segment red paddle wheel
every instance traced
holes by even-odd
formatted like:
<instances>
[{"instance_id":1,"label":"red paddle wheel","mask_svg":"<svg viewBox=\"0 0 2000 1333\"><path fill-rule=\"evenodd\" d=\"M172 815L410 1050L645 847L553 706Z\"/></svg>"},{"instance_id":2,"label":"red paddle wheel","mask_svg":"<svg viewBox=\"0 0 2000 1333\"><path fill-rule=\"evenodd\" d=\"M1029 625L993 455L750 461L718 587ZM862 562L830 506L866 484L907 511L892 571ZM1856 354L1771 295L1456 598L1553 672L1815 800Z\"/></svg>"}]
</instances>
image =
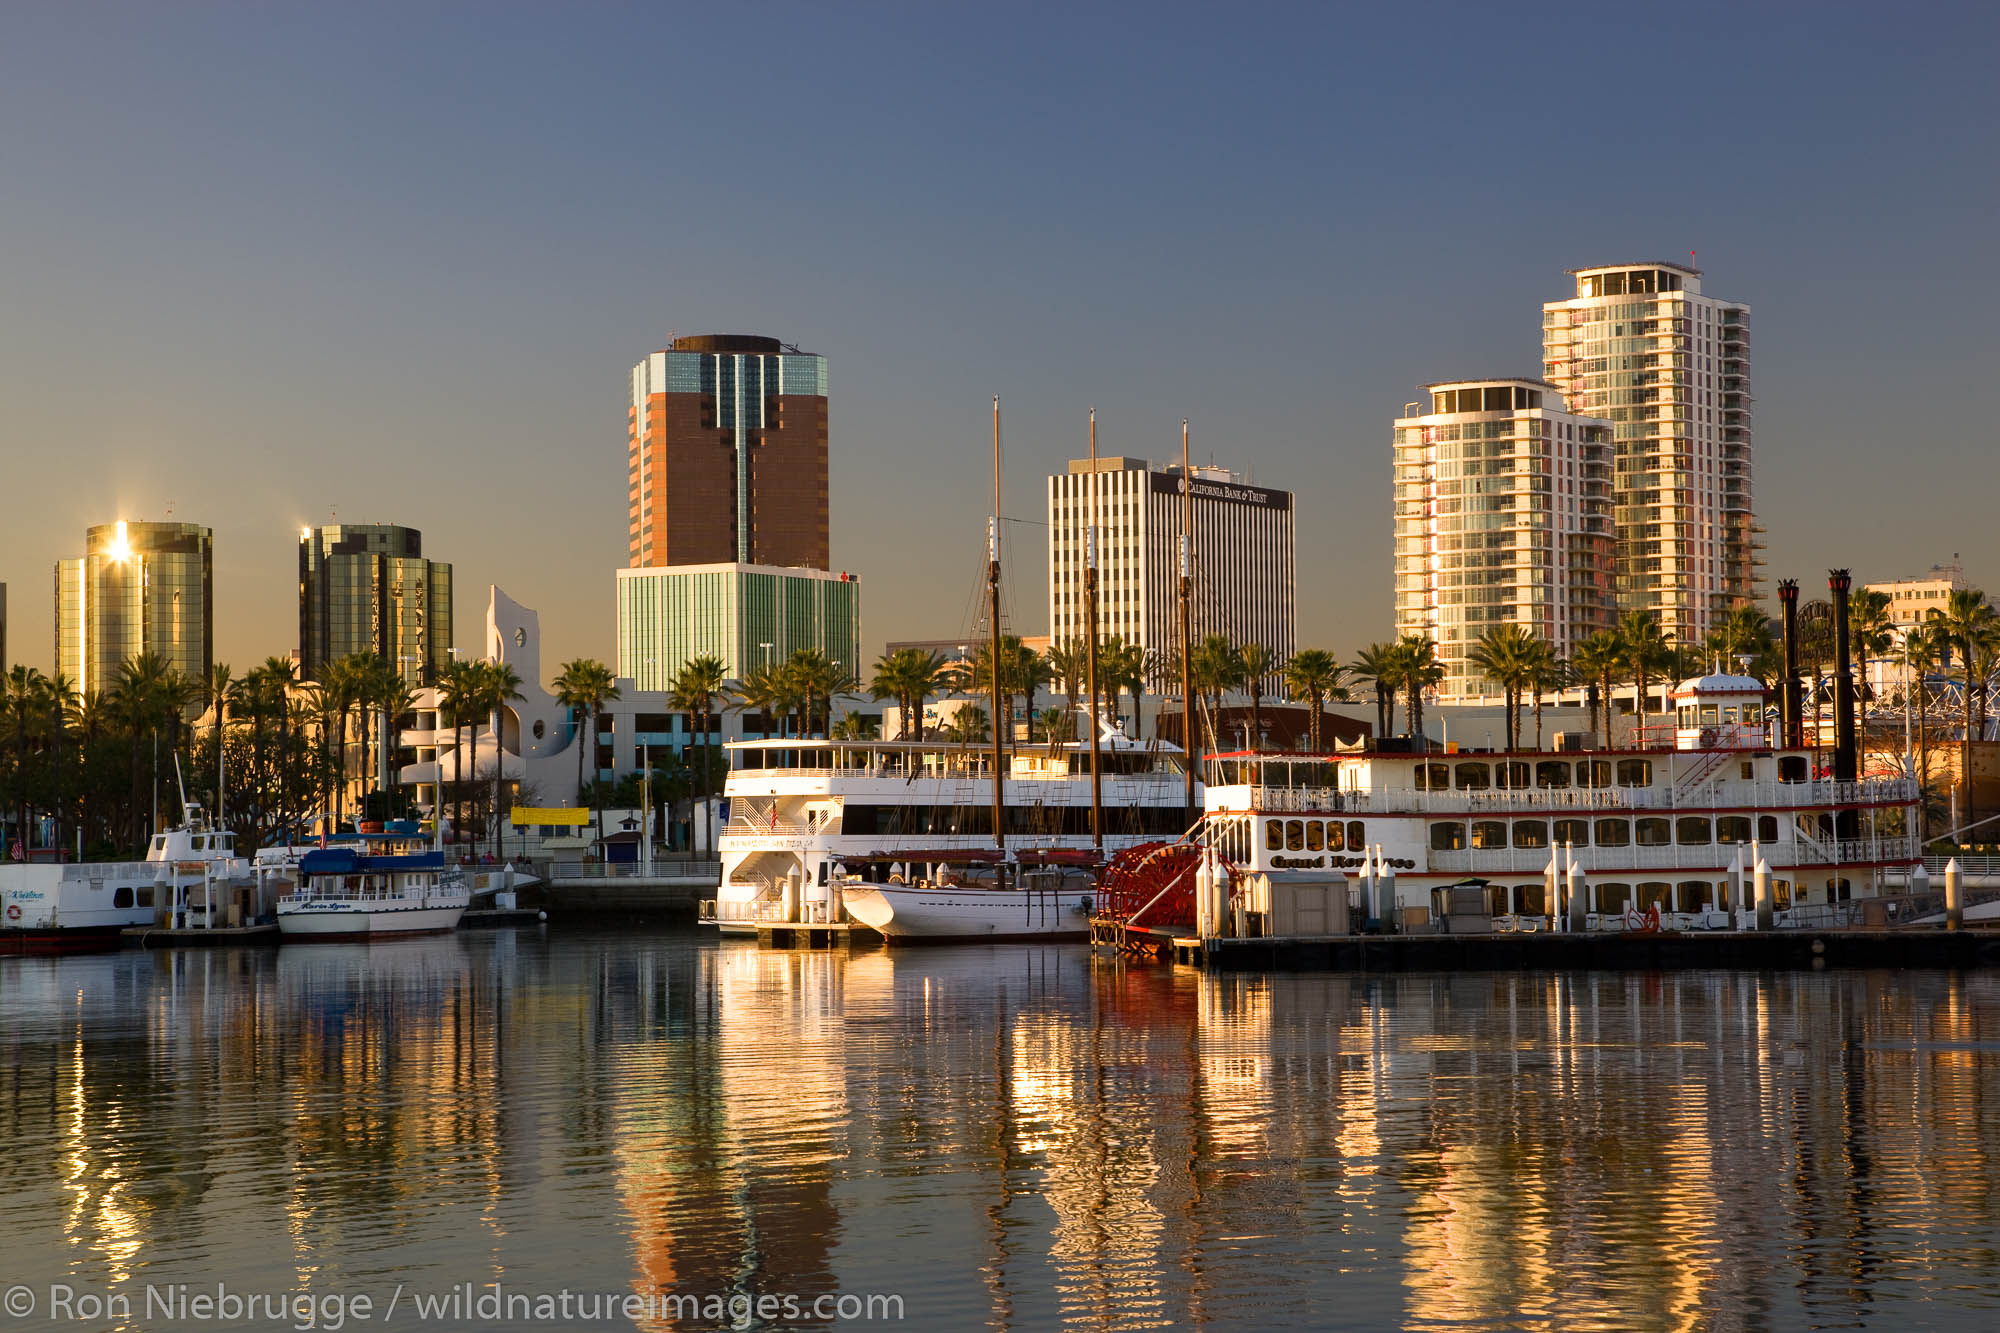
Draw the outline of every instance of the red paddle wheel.
<instances>
[{"instance_id":1,"label":"red paddle wheel","mask_svg":"<svg viewBox=\"0 0 2000 1333\"><path fill-rule=\"evenodd\" d=\"M1146 843L1117 852L1099 882L1098 914L1127 927L1180 928L1192 929L1195 920L1194 883L1203 849L1193 841Z\"/></svg>"}]
</instances>

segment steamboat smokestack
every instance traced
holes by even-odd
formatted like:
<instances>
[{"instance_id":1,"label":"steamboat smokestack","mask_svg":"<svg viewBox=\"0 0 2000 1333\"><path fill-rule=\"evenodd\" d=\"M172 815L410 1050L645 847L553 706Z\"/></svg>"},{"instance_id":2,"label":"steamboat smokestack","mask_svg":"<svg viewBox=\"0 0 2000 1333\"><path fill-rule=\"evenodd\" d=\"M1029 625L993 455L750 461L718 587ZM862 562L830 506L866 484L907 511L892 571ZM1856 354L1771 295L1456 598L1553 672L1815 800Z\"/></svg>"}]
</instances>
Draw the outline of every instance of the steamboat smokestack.
<instances>
[{"instance_id":1,"label":"steamboat smokestack","mask_svg":"<svg viewBox=\"0 0 2000 1333\"><path fill-rule=\"evenodd\" d=\"M1835 781L1854 782L1858 777L1858 749L1855 717L1856 691L1852 672L1849 627L1849 594L1851 587L1850 571L1846 569L1829 570L1829 588L1833 605L1835 644L1835 694L1836 736L1833 765Z\"/></svg>"},{"instance_id":2,"label":"steamboat smokestack","mask_svg":"<svg viewBox=\"0 0 2000 1333\"><path fill-rule=\"evenodd\" d=\"M1784 673L1779 685L1780 721L1780 746L1787 748L1801 748L1803 744L1801 687L1798 666L1798 584L1796 580L1780 580L1778 588L1781 603Z\"/></svg>"}]
</instances>

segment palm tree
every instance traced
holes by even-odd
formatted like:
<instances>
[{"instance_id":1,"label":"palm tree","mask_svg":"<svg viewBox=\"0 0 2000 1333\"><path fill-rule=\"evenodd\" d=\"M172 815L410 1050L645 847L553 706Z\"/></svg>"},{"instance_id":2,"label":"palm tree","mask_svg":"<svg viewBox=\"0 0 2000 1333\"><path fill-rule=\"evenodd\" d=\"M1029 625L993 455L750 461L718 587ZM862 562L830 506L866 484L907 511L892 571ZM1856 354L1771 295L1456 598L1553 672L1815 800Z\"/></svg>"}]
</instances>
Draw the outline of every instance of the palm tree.
<instances>
[{"instance_id":1,"label":"palm tree","mask_svg":"<svg viewBox=\"0 0 2000 1333\"><path fill-rule=\"evenodd\" d=\"M1612 715L1612 693L1614 677L1622 668L1625 656L1623 646L1616 631L1601 629L1578 643L1571 656L1571 669L1579 678L1590 682L1588 702L1593 744L1609 748L1611 743L1609 732ZM1599 730L1600 708L1605 726L1603 732Z\"/></svg>"},{"instance_id":2,"label":"palm tree","mask_svg":"<svg viewBox=\"0 0 2000 1333\"><path fill-rule=\"evenodd\" d=\"M1536 731L1536 749L1541 750L1543 743L1543 710L1545 695L1558 695L1572 680L1570 665L1560 657L1552 643L1538 638L1534 667L1529 685L1533 691L1533 713Z\"/></svg>"},{"instance_id":3,"label":"palm tree","mask_svg":"<svg viewBox=\"0 0 2000 1333\"><path fill-rule=\"evenodd\" d=\"M439 672L438 701L441 722L448 721L453 733L454 845L465 830L464 813L466 790L464 770L467 743L460 739L462 733L476 726L478 715L477 709L478 673L476 663L453 660ZM442 764L439 764L438 816L442 814Z\"/></svg>"},{"instance_id":4,"label":"palm tree","mask_svg":"<svg viewBox=\"0 0 2000 1333\"><path fill-rule=\"evenodd\" d=\"M31 783L29 760L30 743L40 730L39 724L45 705L48 680L38 669L18 664L10 669L4 681L0 681L0 716L4 717L12 752L12 785L17 811L17 831L24 853L30 845L28 814Z\"/></svg>"},{"instance_id":5,"label":"palm tree","mask_svg":"<svg viewBox=\"0 0 2000 1333\"><path fill-rule=\"evenodd\" d=\"M686 687L683 696L693 701L699 726L699 764L691 773L691 796L702 802L706 827L706 845L712 855L714 849L713 810L709 803L714 777L711 749L717 702L725 687L726 668L721 659L711 654L703 654L692 658L680 674L679 684Z\"/></svg>"},{"instance_id":6,"label":"palm tree","mask_svg":"<svg viewBox=\"0 0 2000 1333\"><path fill-rule=\"evenodd\" d=\"M1963 589L1950 592L1945 609L1932 608L1928 618L1947 646L1960 655L1964 678L1964 729L1962 741L1960 784L1965 793L1964 809L1959 813L1962 827L1975 817L1972 807L1971 758L1974 731L1975 691L1983 692L1984 681L1975 679L1978 659L2000 638L2000 619L1981 590Z\"/></svg>"},{"instance_id":7,"label":"palm tree","mask_svg":"<svg viewBox=\"0 0 2000 1333\"><path fill-rule=\"evenodd\" d=\"M1437 659L1434 642L1424 635L1405 635L1396 644L1397 678L1406 695L1406 715L1412 738L1418 741L1421 749L1424 741L1423 692L1444 679L1445 669Z\"/></svg>"},{"instance_id":8,"label":"palm tree","mask_svg":"<svg viewBox=\"0 0 2000 1333\"><path fill-rule=\"evenodd\" d=\"M940 654L910 648L882 654L875 665L869 687L872 697L879 699L895 698L897 704L901 733L919 742L924 739L923 706L929 696L937 690L944 663Z\"/></svg>"},{"instance_id":9,"label":"palm tree","mask_svg":"<svg viewBox=\"0 0 2000 1333\"><path fill-rule=\"evenodd\" d=\"M1769 687L1771 678L1782 670L1782 659L1771 622L1761 609L1753 605L1741 605L1732 609L1705 637L1702 647L1705 655L1722 663L1725 670L1731 670L1738 659L1749 658L1749 666L1742 668Z\"/></svg>"},{"instance_id":10,"label":"palm tree","mask_svg":"<svg viewBox=\"0 0 2000 1333\"><path fill-rule=\"evenodd\" d=\"M504 764L503 724L502 713L508 704L520 701L523 697L520 691L521 680L509 663L491 661L479 664L479 701L490 715L495 751L495 760L493 781L492 832L495 862L501 857L501 807Z\"/></svg>"},{"instance_id":11,"label":"palm tree","mask_svg":"<svg viewBox=\"0 0 2000 1333\"><path fill-rule=\"evenodd\" d=\"M1633 610L1624 615L1618 630L1624 668L1636 687L1635 745L1641 737L1649 711L1648 685L1653 673L1664 664L1671 650L1655 615L1647 610Z\"/></svg>"},{"instance_id":12,"label":"palm tree","mask_svg":"<svg viewBox=\"0 0 2000 1333\"><path fill-rule=\"evenodd\" d=\"M1923 831L1927 836L1928 814L1928 675L1940 665L1949 646L1940 626L1933 622L1909 627L1904 634L1906 664L1910 678L1904 707L1915 710L1919 796L1926 826Z\"/></svg>"},{"instance_id":13,"label":"palm tree","mask_svg":"<svg viewBox=\"0 0 2000 1333\"><path fill-rule=\"evenodd\" d=\"M157 827L159 816L157 801L147 801L141 780L146 770L141 761L143 739L150 736L153 742L152 783L156 794L159 778L157 757L159 732L172 729L178 721L184 690L178 673L166 656L147 650L121 663L111 691L115 716L130 738L131 810L136 813L142 806L151 805L151 818L139 829L128 829L128 835L147 836L140 829Z\"/></svg>"},{"instance_id":14,"label":"palm tree","mask_svg":"<svg viewBox=\"0 0 2000 1333\"><path fill-rule=\"evenodd\" d=\"M1868 693L1868 665L1871 657L1879 657L1887 652L1895 640L1895 627L1889 611L1891 600L1886 593L1864 587L1850 589L1848 608L1850 644L1856 659L1857 674L1856 687L1861 713L1865 716Z\"/></svg>"},{"instance_id":15,"label":"palm tree","mask_svg":"<svg viewBox=\"0 0 2000 1333\"><path fill-rule=\"evenodd\" d=\"M1328 698L1345 699L1348 693L1340 684L1345 671L1332 652L1321 649L1304 649L1294 654L1285 666L1284 677L1287 689L1306 700L1309 706L1308 729L1308 749L1316 754L1322 749L1322 700Z\"/></svg>"},{"instance_id":16,"label":"palm tree","mask_svg":"<svg viewBox=\"0 0 2000 1333\"><path fill-rule=\"evenodd\" d=\"M1209 702L1207 722L1208 741L1207 750L1212 754L1218 750L1217 728L1219 724L1224 692L1238 684L1242 678L1241 659L1237 649L1225 635L1209 634L1193 646L1191 681L1197 694Z\"/></svg>"},{"instance_id":17,"label":"palm tree","mask_svg":"<svg viewBox=\"0 0 2000 1333\"><path fill-rule=\"evenodd\" d=\"M1081 696L1088 687L1088 646L1072 640L1063 644L1051 644L1043 655L1049 679L1065 696L1070 723L1065 739L1075 739L1074 720ZM1099 691L1104 687L1104 644L1099 645Z\"/></svg>"},{"instance_id":18,"label":"palm tree","mask_svg":"<svg viewBox=\"0 0 2000 1333\"><path fill-rule=\"evenodd\" d=\"M1252 749L1261 749L1264 741L1261 710L1265 681L1279 669L1275 656L1267 646L1256 642L1247 642L1236 651L1235 666L1239 673L1237 683L1250 695L1252 716L1251 727Z\"/></svg>"},{"instance_id":19,"label":"palm tree","mask_svg":"<svg viewBox=\"0 0 2000 1333\"><path fill-rule=\"evenodd\" d=\"M1538 639L1520 624L1508 622L1495 625L1486 630L1468 651L1467 662L1502 690L1503 698L1503 723L1506 749L1511 752L1519 748L1519 714L1521 693L1535 678Z\"/></svg>"},{"instance_id":20,"label":"palm tree","mask_svg":"<svg viewBox=\"0 0 2000 1333\"><path fill-rule=\"evenodd\" d=\"M1121 693L1130 692L1133 704L1133 735L1138 735L1140 728L1140 696L1145 691L1148 670L1154 659L1141 644L1125 642L1121 636L1111 636L1099 650L1099 692L1109 695L1115 719L1121 714L1118 701Z\"/></svg>"},{"instance_id":21,"label":"palm tree","mask_svg":"<svg viewBox=\"0 0 2000 1333\"><path fill-rule=\"evenodd\" d=\"M564 663L553 684L557 702L570 709L577 720L576 740L578 753L578 790L580 799L585 783L585 762L587 754L594 760L597 737L595 722L600 715L604 704L622 697L612 669L596 658L578 658ZM596 811L596 835L600 848L603 843L602 808ZM684 707L676 697L675 708Z\"/></svg>"},{"instance_id":22,"label":"palm tree","mask_svg":"<svg viewBox=\"0 0 2000 1333\"><path fill-rule=\"evenodd\" d=\"M1397 675L1396 644L1377 641L1364 647L1346 669L1359 680L1367 683L1372 690L1377 711L1377 739L1386 737L1393 727Z\"/></svg>"},{"instance_id":23,"label":"palm tree","mask_svg":"<svg viewBox=\"0 0 2000 1333\"><path fill-rule=\"evenodd\" d=\"M995 691L992 665L993 651L991 644L983 645L973 654L969 671L959 672L960 688L969 693L984 692L995 698L1004 715L998 724L1004 729L1013 712L1013 700L1016 695L1022 696L1027 714L1032 715L1037 691L1049 679L1047 662L1041 655L1024 646L1018 636L1004 635L999 645L1000 665L999 689Z\"/></svg>"}]
</instances>

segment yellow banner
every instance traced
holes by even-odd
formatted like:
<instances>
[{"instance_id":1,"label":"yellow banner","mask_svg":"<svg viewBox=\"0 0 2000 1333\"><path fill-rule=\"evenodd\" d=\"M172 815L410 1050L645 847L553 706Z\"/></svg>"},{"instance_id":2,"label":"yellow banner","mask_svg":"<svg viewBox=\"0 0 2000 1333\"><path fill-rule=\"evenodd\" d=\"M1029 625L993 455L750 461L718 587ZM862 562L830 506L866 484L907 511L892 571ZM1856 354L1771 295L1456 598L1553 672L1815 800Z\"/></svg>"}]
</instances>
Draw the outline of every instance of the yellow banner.
<instances>
[{"instance_id":1,"label":"yellow banner","mask_svg":"<svg viewBox=\"0 0 2000 1333\"><path fill-rule=\"evenodd\" d=\"M510 821L515 827L532 826L584 826L590 822L591 813L588 809L565 807L515 807L510 813Z\"/></svg>"}]
</instances>

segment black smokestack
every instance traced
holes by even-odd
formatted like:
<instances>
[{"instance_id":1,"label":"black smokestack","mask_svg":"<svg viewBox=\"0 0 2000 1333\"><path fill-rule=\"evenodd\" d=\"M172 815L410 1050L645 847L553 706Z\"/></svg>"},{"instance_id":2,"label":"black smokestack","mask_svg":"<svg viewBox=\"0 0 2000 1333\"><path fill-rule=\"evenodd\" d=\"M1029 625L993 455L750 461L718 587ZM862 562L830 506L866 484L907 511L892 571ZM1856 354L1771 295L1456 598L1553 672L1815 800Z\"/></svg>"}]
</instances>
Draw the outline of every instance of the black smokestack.
<instances>
[{"instance_id":1,"label":"black smokestack","mask_svg":"<svg viewBox=\"0 0 2000 1333\"><path fill-rule=\"evenodd\" d=\"M1780 720L1780 745L1785 748L1801 748L1803 744L1801 686L1798 667L1798 600L1799 588L1796 580L1786 579L1779 582L1778 590L1781 603L1784 674L1779 684Z\"/></svg>"},{"instance_id":2,"label":"black smokestack","mask_svg":"<svg viewBox=\"0 0 2000 1333\"><path fill-rule=\"evenodd\" d=\"M1856 692L1851 666L1849 627L1849 597L1851 577L1848 569L1829 570L1829 587L1833 604L1835 643L1835 696L1836 736L1834 758L1835 781L1852 782L1858 779L1858 748L1855 718Z\"/></svg>"}]
</instances>

